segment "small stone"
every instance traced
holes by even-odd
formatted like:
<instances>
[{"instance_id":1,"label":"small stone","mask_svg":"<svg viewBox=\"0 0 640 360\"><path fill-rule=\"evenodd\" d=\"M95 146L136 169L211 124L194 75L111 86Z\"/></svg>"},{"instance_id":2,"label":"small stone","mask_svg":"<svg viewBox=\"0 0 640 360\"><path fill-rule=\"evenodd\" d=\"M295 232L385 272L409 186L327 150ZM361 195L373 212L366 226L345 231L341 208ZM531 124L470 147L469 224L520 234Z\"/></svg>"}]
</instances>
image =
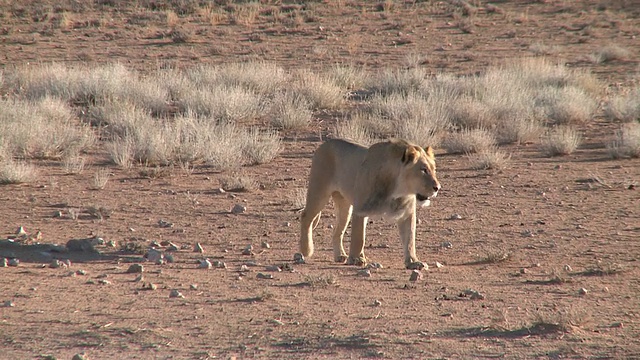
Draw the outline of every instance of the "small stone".
<instances>
[{"instance_id":1,"label":"small stone","mask_svg":"<svg viewBox=\"0 0 640 360\"><path fill-rule=\"evenodd\" d=\"M243 249L242 254L243 255L253 255L253 246L250 244Z\"/></svg>"},{"instance_id":2,"label":"small stone","mask_svg":"<svg viewBox=\"0 0 640 360\"><path fill-rule=\"evenodd\" d=\"M89 357L84 353L78 353L73 356L71 360L89 360Z\"/></svg>"},{"instance_id":3,"label":"small stone","mask_svg":"<svg viewBox=\"0 0 640 360\"><path fill-rule=\"evenodd\" d=\"M421 280L422 280L423 276L420 270L412 270L409 280L409 281L414 282Z\"/></svg>"},{"instance_id":4,"label":"small stone","mask_svg":"<svg viewBox=\"0 0 640 360\"><path fill-rule=\"evenodd\" d=\"M86 271L81 269L78 270L74 273L77 275L83 276L86 275Z\"/></svg>"},{"instance_id":5,"label":"small stone","mask_svg":"<svg viewBox=\"0 0 640 360\"><path fill-rule=\"evenodd\" d=\"M367 277L371 277L371 273L370 269L360 269L362 270L358 270L357 273L358 276Z\"/></svg>"},{"instance_id":6,"label":"small stone","mask_svg":"<svg viewBox=\"0 0 640 360\"><path fill-rule=\"evenodd\" d=\"M56 259L53 259L49 266L51 268L59 268L63 266L62 262Z\"/></svg>"},{"instance_id":7,"label":"small stone","mask_svg":"<svg viewBox=\"0 0 640 360\"><path fill-rule=\"evenodd\" d=\"M472 289L465 289L461 295L463 297L468 297L472 300L484 300L485 298L485 296L477 291Z\"/></svg>"},{"instance_id":8,"label":"small stone","mask_svg":"<svg viewBox=\"0 0 640 360\"><path fill-rule=\"evenodd\" d=\"M250 270L248 266L243 264L242 266L241 264L239 271L242 272L249 272Z\"/></svg>"},{"instance_id":9,"label":"small stone","mask_svg":"<svg viewBox=\"0 0 640 360\"><path fill-rule=\"evenodd\" d=\"M200 243L196 243L194 246L193 251L197 253L204 253L204 250Z\"/></svg>"},{"instance_id":10,"label":"small stone","mask_svg":"<svg viewBox=\"0 0 640 360\"><path fill-rule=\"evenodd\" d=\"M295 253L293 259L294 263L297 264L305 264L305 259L303 254L299 253Z\"/></svg>"},{"instance_id":11,"label":"small stone","mask_svg":"<svg viewBox=\"0 0 640 360\"><path fill-rule=\"evenodd\" d=\"M285 325L284 322L281 321L276 319L272 319L271 322L276 325L282 326Z\"/></svg>"},{"instance_id":12,"label":"small stone","mask_svg":"<svg viewBox=\"0 0 640 360\"><path fill-rule=\"evenodd\" d=\"M266 249L270 249L271 247L271 245L267 242L266 241L262 241L261 246L262 248Z\"/></svg>"},{"instance_id":13,"label":"small stone","mask_svg":"<svg viewBox=\"0 0 640 360\"><path fill-rule=\"evenodd\" d=\"M572 267L570 265L566 264L563 268L565 272L572 272Z\"/></svg>"},{"instance_id":14,"label":"small stone","mask_svg":"<svg viewBox=\"0 0 640 360\"><path fill-rule=\"evenodd\" d=\"M236 204L231 210L231 213L234 214L241 214L246 212L246 206L240 204Z\"/></svg>"},{"instance_id":15,"label":"small stone","mask_svg":"<svg viewBox=\"0 0 640 360\"><path fill-rule=\"evenodd\" d=\"M274 278L272 274L258 273L257 276L258 279L272 279Z\"/></svg>"},{"instance_id":16,"label":"small stone","mask_svg":"<svg viewBox=\"0 0 640 360\"><path fill-rule=\"evenodd\" d=\"M156 263L164 258L164 254L160 251L156 249L149 249L145 255L145 257L149 262Z\"/></svg>"},{"instance_id":17,"label":"small stone","mask_svg":"<svg viewBox=\"0 0 640 360\"><path fill-rule=\"evenodd\" d=\"M98 284L103 285L109 285L112 283L109 281L104 279L100 279L99 281L98 279Z\"/></svg>"},{"instance_id":18,"label":"small stone","mask_svg":"<svg viewBox=\"0 0 640 360\"><path fill-rule=\"evenodd\" d=\"M173 243L169 243L169 245L167 247L166 251L170 252L177 251L179 250L179 246Z\"/></svg>"},{"instance_id":19,"label":"small stone","mask_svg":"<svg viewBox=\"0 0 640 360\"><path fill-rule=\"evenodd\" d=\"M64 259L63 261L62 259L62 263L65 267L69 268L67 267L71 267L71 261L68 259Z\"/></svg>"},{"instance_id":20,"label":"small stone","mask_svg":"<svg viewBox=\"0 0 640 360\"><path fill-rule=\"evenodd\" d=\"M117 247L117 242L114 240L109 240L106 245L108 247L113 248Z\"/></svg>"},{"instance_id":21,"label":"small stone","mask_svg":"<svg viewBox=\"0 0 640 360\"><path fill-rule=\"evenodd\" d=\"M443 242L442 242L440 246L442 247L440 248L450 249L454 246L453 245L451 242L447 241Z\"/></svg>"},{"instance_id":22,"label":"small stone","mask_svg":"<svg viewBox=\"0 0 640 360\"><path fill-rule=\"evenodd\" d=\"M185 298L185 297L181 292L176 289L174 289L170 291L169 297L172 298Z\"/></svg>"},{"instance_id":23,"label":"small stone","mask_svg":"<svg viewBox=\"0 0 640 360\"><path fill-rule=\"evenodd\" d=\"M382 264L375 262L367 265L368 270L369 269L376 270L382 269L385 267Z\"/></svg>"},{"instance_id":24,"label":"small stone","mask_svg":"<svg viewBox=\"0 0 640 360\"><path fill-rule=\"evenodd\" d=\"M2 307L14 307L15 305L12 301L8 300L3 303Z\"/></svg>"},{"instance_id":25,"label":"small stone","mask_svg":"<svg viewBox=\"0 0 640 360\"><path fill-rule=\"evenodd\" d=\"M7 258L1 258L0 261L0 267L6 267L8 266L8 262Z\"/></svg>"},{"instance_id":26,"label":"small stone","mask_svg":"<svg viewBox=\"0 0 640 360\"><path fill-rule=\"evenodd\" d=\"M137 282L141 282L145 279L144 278L142 274L139 275L132 281Z\"/></svg>"},{"instance_id":27,"label":"small stone","mask_svg":"<svg viewBox=\"0 0 640 360\"><path fill-rule=\"evenodd\" d=\"M579 295L586 295L588 292L588 290L584 288L580 288L578 291Z\"/></svg>"},{"instance_id":28,"label":"small stone","mask_svg":"<svg viewBox=\"0 0 640 360\"><path fill-rule=\"evenodd\" d=\"M380 306L382 305L381 301L376 299L376 300L373 301L373 306Z\"/></svg>"},{"instance_id":29,"label":"small stone","mask_svg":"<svg viewBox=\"0 0 640 360\"><path fill-rule=\"evenodd\" d=\"M17 267L18 266L20 262L19 259L15 258L12 258L8 260L8 266L15 267Z\"/></svg>"},{"instance_id":30,"label":"small stone","mask_svg":"<svg viewBox=\"0 0 640 360\"><path fill-rule=\"evenodd\" d=\"M213 266L217 268L227 268L227 264L221 261L217 260L213 262Z\"/></svg>"},{"instance_id":31,"label":"small stone","mask_svg":"<svg viewBox=\"0 0 640 360\"><path fill-rule=\"evenodd\" d=\"M157 289L157 285L152 283L147 283L149 284L143 284L143 288L141 289L146 290L155 291Z\"/></svg>"},{"instance_id":32,"label":"small stone","mask_svg":"<svg viewBox=\"0 0 640 360\"><path fill-rule=\"evenodd\" d=\"M291 227L291 223L289 222L285 222L283 225L286 227Z\"/></svg>"},{"instance_id":33,"label":"small stone","mask_svg":"<svg viewBox=\"0 0 640 360\"><path fill-rule=\"evenodd\" d=\"M440 268L444 267L444 265L438 262L435 262L435 264L436 268Z\"/></svg>"},{"instance_id":34,"label":"small stone","mask_svg":"<svg viewBox=\"0 0 640 360\"><path fill-rule=\"evenodd\" d=\"M196 290L198 289L198 285L196 284L191 284L190 287L191 290Z\"/></svg>"},{"instance_id":35,"label":"small stone","mask_svg":"<svg viewBox=\"0 0 640 360\"><path fill-rule=\"evenodd\" d=\"M162 228L171 228L175 225L172 223L161 219L158 221L158 225Z\"/></svg>"},{"instance_id":36,"label":"small stone","mask_svg":"<svg viewBox=\"0 0 640 360\"><path fill-rule=\"evenodd\" d=\"M282 270L279 266L275 265L270 265L265 268L266 271L277 272L281 272Z\"/></svg>"},{"instance_id":37,"label":"small stone","mask_svg":"<svg viewBox=\"0 0 640 360\"><path fill-rule=\"evenodd\" d=\"M611 328L623 328L624 326L623 322L615 322L610 325Z\"/></svg>"},{"instance_id":38,"label":"small stone","mask_svg":"<svg viewBox=\"0 0 640 360\"><path fill-rule=\"evenodd\" d=\"M175 259L173 255L171 254L166 254L164 257L167 263L174 263L175 261Z\"/></svg>"},{"instance_id":39,"label":"small stone","mask_svg":"<svg viewBox=\"0 0 640 360\"><path fill-rule=\"evenodd\" d=\"M456 213L452 214L449 218L449 220L462 220L462 216L459 214Z\"/></svg>"},{"instance_id":40,"label":"small stone","mask_svg":"<svg viewBox=\"0 0 640 360\"><path fill-rule=\"evenodd\" d=\"M142 273L144 270L143 266L140 264L134 264L130 265L126 272L127 273Z\"/></svg>"},{"instance_id":41,"label":"small stone","mask_svg":"<svg viewBox=\"0 0 640 360\"><path fill-rule=\"evenodd\" d=\"M533 237L535 236L534 232L528 229L527 229L523 231L522 230L521 235L524 237Z\"/></svg>"},{"instance_id":42,"label":"small stone","mask_svg":"<svg viewBox=\"0 0 640 360\"><path fill-rule=\"evenodd\" d=\"M205 260L200 260L199 263L198 268L205 269L211 269L213 265L212 264L209 259L203 259Z\"/></svg>"}]
</instances>

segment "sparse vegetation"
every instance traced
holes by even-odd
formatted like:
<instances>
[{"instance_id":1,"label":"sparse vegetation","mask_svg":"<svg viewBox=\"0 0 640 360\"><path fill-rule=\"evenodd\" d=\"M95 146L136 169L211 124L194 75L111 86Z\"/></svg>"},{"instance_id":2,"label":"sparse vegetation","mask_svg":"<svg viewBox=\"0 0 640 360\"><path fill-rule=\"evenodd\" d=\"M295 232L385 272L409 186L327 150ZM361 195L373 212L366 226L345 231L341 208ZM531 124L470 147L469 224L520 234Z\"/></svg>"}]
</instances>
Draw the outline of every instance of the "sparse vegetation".
<instances>
[{"instance_id":1,"label":"sparse vegetation","mask_svg":"<svg viewBox=\"0 0 640 360\"><path fill-rule=\"evenodd\" d=\"M627 49L618 45L613 44L604 47L593 53L588 56L589 60L594 63L598 64L613 61L623 61L628 60L632 53Z\"/></svg>"},{"instance_id":2,"label":"sparse vegetation","mask_svg":"<svg viewBox=\"0 0 640 360\"><path fill-rule=\"evenodd\" d=\"M233 192L244 192L253 190L257 188L258 183L255 179L251 177L241 173L237 173L230 176L225 177L220 180L221 187L226 191Z\"/></svg>"},{"instance_id":3,"label":"sparse vegetation","mask_svg":"<svg viewBox=\"0 0 640 360\"><path fill-rule=\"evenodd\" d=\"M462 131L449 134L445 139L442 144L448 153L463 154L473 153L487 151L496 146L496 142L495 139L491 133L484 129L463 129Z\"/></svg>"},{"instance_id":4,"label":"sparse vegetation","mask_svg":"<svg viewBox=\"0 0 640 360\"><path fill-rule=\"evenodd\" d=\"M478 170L500 170L505 168L509 162L512 157L503 151L496 148L492 148L480 152L467 155L470 161L472 168Z\"/></svg>"},{"instance_id":5,"label":"sparse vegetation","mask_svg":"<svg viewBox=\"0 0 640 360\"><path fill-rule=\"evenodd\" d=\"M612 158L623 158L627 157L636 158L640 157L640 123L636 122L623 125L615 134L615 139L610 143L607 146L609 153Z\"/></svg>"},{"instance_id":6,"label":"sparse vegetation","mask_svg":"<svg viewBox=\"0 0 640 360\"><path fill-rule=\"evenodd\" d=\"M574 152L580 144L581 140L580 134L572 128L567 126L560 126L548 131L541 143L543 153L548 156L553 156L568 155Z\"/></svg>"},{"instance_id":7,"label":"sparse vegetation","mask_svg":"<svg viewBox=\"0 0 640 360\"><path fill-rule=\"evenodd\" d=\"M626 122L634 122L632 121L640 122L640 87L637 87L625 94L617 94L612 97L605 107L605 116L610 120L614 120Z\"/></svg>"},{"instance_id":8,"label":"sparse vegetation","mask_svg":"<svg viewBox=\"0 0 640 360\"><path fill-rule=\"evenodd\" d=\"M9 184L14 184L27 183L35 180L37 172L35 166L32 165L25 162L16 161L8 159L10 160L0 160L0 185Z\"/></svg>"}]
</instances>

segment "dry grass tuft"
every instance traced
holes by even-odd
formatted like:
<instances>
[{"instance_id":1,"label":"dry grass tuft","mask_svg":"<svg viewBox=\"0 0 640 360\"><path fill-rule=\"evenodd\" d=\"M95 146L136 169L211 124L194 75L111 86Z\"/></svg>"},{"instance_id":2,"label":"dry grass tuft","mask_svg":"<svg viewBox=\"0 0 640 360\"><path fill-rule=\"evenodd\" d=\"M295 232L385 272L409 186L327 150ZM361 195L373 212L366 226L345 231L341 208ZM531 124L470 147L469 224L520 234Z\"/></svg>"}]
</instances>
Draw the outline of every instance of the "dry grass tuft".
<instances>
[{"instance_id":1,"label":"dry grass tuft","mask_svg":"<svg viewBox=\"0 0 640 360\"><path fill-rule=\"evenodd\" d=\"M638 87L625 94L619 94L612 97L605 107L605 115L608 119L626 122L640 121L640 88Z\"/></svg>"},{"instance_id":2,"label":"dry grass tuft","mask_svg":"<svg viewBox=\"0 0 640 360\"><path fill-rule=\"evenodd\" d=\"M591 62L598 64L605 63L612 61L625 61L629 59L631 55L631 51L618 45L612 44L614 45L608 45L589 55L588 58Z\"/></svg>"},{"instance_id":3,"label":"dry grass tuft","mask_svg":"<svg viewBox=\"0 0 640 360\"><path fill-rule=\"evenodd\" d=\"M633 123L624 124L620 129L616 131L615 138L612 142L607 145L607 148L610 156L615 159L622 158L640 158L640 123L636 122L631 122Z\"/></svg>"},{"instance_id":4,"label":"dry grass tuft","mask_svg":"<svg viewBox=\"0 0 640 360\"><path fill-rule=\"evenodd\" d=\"M487 150L472 154L467 155L470 161L472 168L476 170L501 170L505 168L508 164L511 158L512 157L501 150L496 148L492 148Z\"/></svg>"},{"instance_id":5,"label":"dry grass tuft","mask_svg":"<svg viewBox=\"0 0 640 360\"><path fill-rule=\"evenodd\" d=\"M288 130L298 130L306 128L309 124L313 115L309 102L303 97L287 91L286 93L277 95L271 107L271 124L275 127Z\"/></svg>"},{"instance_id":6,"label":"dry grass tuft","mask_svg":"<svg viewBox=\"0 0 640 360\"><path fill-rule=\"evenodd\" d=\"M34 181L37 176L37 172L35 166L32 165L25 162L10 160L12 159L8 159L0 161L0 185L9 184L15 184L26 183Z\"/></svg>"},{"instance_id":7,"label":"dry grass tuft","mask_svg":"<svg viewBox=\"0 0 640 360\"><path fill-rule=\"evenodd\" d=\"M581 137L579 133L571 127L565 126L559 126L549 131L543 138L541 146L543 153L548 156L555 156L568 155L572 153L577 149L581 142Z\"/></svg>"},{"instance_id":8,"label":"dry grass tuft","mask_svg":"<svg viewBox=\"0 0 640 360\"><path fill-rule=\"evenodd\" d=\"M457 154L464 154L481 152L490 150L496 146L496 141L493 135L490 131L483 129L463 129L462 131L449 134L443 142L442 146L446 149L448 153Z\"/></svg>"}]
</instances>

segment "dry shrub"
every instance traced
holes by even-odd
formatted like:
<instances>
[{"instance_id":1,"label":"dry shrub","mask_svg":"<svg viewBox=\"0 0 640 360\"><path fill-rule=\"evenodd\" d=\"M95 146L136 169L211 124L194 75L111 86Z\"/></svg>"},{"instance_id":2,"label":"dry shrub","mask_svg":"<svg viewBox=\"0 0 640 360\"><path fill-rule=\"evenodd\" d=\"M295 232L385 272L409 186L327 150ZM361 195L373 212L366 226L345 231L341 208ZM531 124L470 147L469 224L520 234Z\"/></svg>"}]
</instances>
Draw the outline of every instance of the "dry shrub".
<instances>
[{"instance_id":1,"label":"dry shrub","mask_svg":"<svg viewBox=\"0 0 640 360\"><path fill-rule=\"evenodd\" d=\"M496 141L492 133L484 129L463 129L462 131L449 134L444 140L442 146L446 149L448 153L458 154L463 153L467 154L488 151L496 146Z\"/></svg>"},{"instance_id":2,"label":"dry shrub","mask_svg":"<svg viewBox=\"0 0 640 360\"><path fill-rule=\"evenodd\" d=\"M637 87L625 94L620 94L614 95L604 108L605 116L610 120L614 120L626 122L640 121L640 88Z\"/></svg>"},{"instance_id":3,"label":"dry shrub","mask_svg":"<svg viewBox=\"0 0 640 360\"><path fill-rule=\"evenodd\" d=\"M11 159L6 159L4 160L0 160L0 184L15 184L32 182L37 176L37 172L35 166L21 161L15 161Z\"/></svg>"},{"instance_id":4,"label":"dry shrub","mask_svg":"<svg viewBox=\"0 0 640 360\"><path fill-rule=\"evenodd\" d=\"M299 130L307 127L312 119L313 113L306 98L291 92L284 92L286 93L277 95L271 106L271 124L278 128Z\"/></svg>"},{"instance_id":5,"label":"dry shrub","mask_svg":"<svg viewBox=\"0 0 640 360\"><path fill-rule=\"evenodd\" d=\"M607 148L611 157L616 159L619 158L636 158L640 157L640 123L636 122L631 122L633 123L624 124L620 129L616 131L615 138L612 142L607 145Z\"/></svg>"},{"instance_id":6,"label":"dry shrub","mask_svg":"<svg viewBox=\"0 0 640 360\"><path fill-rule=\"evenodd\" d=\"M242 152L244 159L243 164L248 165L255 165L267 163L271 161L279 154L281 146L281 139L277 132L271 131L262 131L256 128L252 128L248 130L241 130L237 138L242 144Z\"/></svg>"},{"instance_id":7,"label":"dry shrub","mask_svg":"<svg viewBox=\"0 0 640 360\"><path fill-rule=\"evenodd\" d=\"M597 64L604 63L612 61L625 61L629 59L631 55L631 51L616 44L612 44L604 47L593 53L588 56L590 61Z\"/></svg>"},{"instance_id":8,"label":"dry shrub","mask_svg":"<svg viewBox=\"0 0 640 360\"><path fill-rule=\"evenodd\" d=\"M471 167L476 170L501 170L505 168L510 160L511 156L507 154L503 151L496 148L493 148L479 152L467 155L471 164Z\"/></svg>"},{"instance_id":9,"label":"dry shrub","mask_svg":"<svg viewBox=\"0 0 640 360\"><path fill-rule=\"evenodd\" d=\"M369 146L377 142L378 140L375 136L369 129L366 124L356 118L355 119L338 121L334 130L334 133L337 138L345 139L365 146Z\"/></svg>"},{"instance_id":10,"label":"dry shrub","mask_svg":"<svg viewBox=\"0 0 640 360\"><path fill-rule=\"evenodd\" d=\"M424 69L418 68L413 68L408 70L396 70L386 69L379 73L369 78L367 86L370 90L383 96L386 96L397 93L405 95L416 92L421 89L425 81L426 74Z\"/></svg>"},{"instance_id":11,"label":"dry shrub","mask_svg":"<svg viewBox=\"0 0 640 360\"><path fill-rule=\"evenodd\" d=\"M346 90L360 89L364 87L367 81L369 75L361 68L351 65L346 65L338 64L331 67L326 73L326 77L339 87Z\"/></svg>"},{"instance_id":12,"label":"dry shrub","mask_svg":"<svg viewBox=\"0 0 640 360\"><path fill-rule=\"evenodd\" d=\"M304 70L297 73L293 85L293 91L302 96L316 109L325 109L334 110L340 108L344 102L346 93L342 88L334 83L329 77L315 74L309 71Z\"/></svg>"},{"instance_id":13,"label":"dry shrub","mask_svg":"<svg viewBox=\"0 0 640 360\"><path fill-rule=\"evenodd\" d=\"M543 138L541 146L544 154L548 156L553 156L568 155L574 152L580 144L581 140L580 134L572 128L568 126L559 126L550 130Z\"/></svg>"}]
</instances>

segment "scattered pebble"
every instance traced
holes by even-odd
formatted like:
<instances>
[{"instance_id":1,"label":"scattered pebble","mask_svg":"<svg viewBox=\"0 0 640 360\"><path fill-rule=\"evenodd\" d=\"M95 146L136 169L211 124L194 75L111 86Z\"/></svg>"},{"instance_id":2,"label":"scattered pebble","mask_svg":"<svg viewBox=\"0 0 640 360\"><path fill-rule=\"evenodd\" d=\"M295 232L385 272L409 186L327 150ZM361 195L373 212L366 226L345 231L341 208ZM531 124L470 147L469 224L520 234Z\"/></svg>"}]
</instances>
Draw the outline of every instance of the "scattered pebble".
<instances>
[{"instance_id":1,"label":"scattered pebble","mask_svg":"<svg viewBox=\"0 0 640 360\"><path fill-rule=\"evenodd\" d=\"M422 280L423 276L420 270L412 270L409 280L409 281L414 282L421 280Z\"/></svg>"},{"instance_id":2,"label":"scattered pebble","mask_svg":"<svg viewBox=\"0 0 640 360\"><path fill-rule=\"evenodd\" d=\"M17 267L19 265L20 261L16 258L12 258L8 260L8 266L15 267Z\"/></svg>"},{"instance_id":3,"label":"scattered pebble","mask_svg":"<svg viewBox=\"0 0 640 360\"><path fill-rule=\"evenodd\" d=\"M242 254L243 255L253 255L253 246L250 244L243 249Z\"/></svg>"},{"instance_id":4,"label":"scattered pebble","mask_svg":"<svg viewBox=\"0 0 640 360\"><path fill-rule=\"evenodd\" d=\"M281 326L286 325L281 321L276 319L272 319L271 322L277 325Z\"/></svg>"},{"instance_id":5,"label":"scattered pebble","mask_svg":"<svg viewBox=\"0 0 640 360\"><path fill-rule=\"evenodd\" d=\"M571 272L573 271L571 266L567 264L563 266L563 268L565 272Z\"/></svg>"},{"instance_id":6,"label":"scattered pebble","mask_svg":"<svg viewBox=\"0 0 640 360\"><path fill-rule=\"evenodd\" d=\"M217 268L227 268L226 262L225 264L224 262L217 260L216 259L213 263L213 266Z\"/></svg>"},{"instance_id":7,"label":"scattered pebble","mask_svg":"<svg viewBox=\"0 0 640 360\"><path fill-rule=\"evenodd\" d=\"M200 260L199 263L198 268L205 269L211 269L213 265L212 264L209 259L203 259L205 260Z\"/></svg>"},{"instance_id":8,"label":"scattered pebble","mask_svg":"<svg viewBox=\"0 0 640 360\"><path fill-rule=\"evenodd\" d=\"M51 268L59 268L63 266L64 266L62 262L56 259L53 259L49 266Z\"/></svg>"},{"instance_id":9,"label":"scattered pebble","mask_svg":"<svg viewBox=\"0 0 640 360\"><path fill-rule=\"evenodd\" d=\"M231 210L231 213L234 214L238 214L245 213L246 211L246 206L240 204L236 204Z\"/></svg>"},{"instance_id":10,"label":"scattered pebble","mask_svg":"<svg viewBox=\"0 0 640 360\"><path fill-rule=\"evenodd\" d=\"M272 274L258 273L257 276L258 279L272 279L274 278Z\"/></svg>"},{"instance_id":11,"label":"scattered pebble","mask_svg":"<svg viewBox=\"0 0 640 360\"><path fill-rule=\"evenodd\" d=\"M266 249L270 249L271 247L271 245L267 242L266 241L262 241L261 246L262 248Z\"/></svg>"},{"instance_id":12,"label":"scattered pebble","mask_svg":"<svg viewBox=\"0 0 640 360\"><path fill-rule=\"evenodd\" d=\"M380 300L375 299L373 302L373 306L381 306L382 304Z\"/></svg>"},{"instance_id":13,"label":"scattered pebble","mask_svg":"<svg viewBox=\"0 0 640 360\"><path fill-rule=\"evenodd\" d=\"M623 322L615 322L610 325L611 328L623 328L624 326Z\"/></svg>"},{"instance_id":14,"label":"scattered pebble","mask_svg":"<svg viewBox=\"0 0 640 360\"><path fill-rule=\"evenodd\" d=\"M524 237L531 237L535 236L534 232L528 229L527 229L523 231L522 230L521 235Z\"/></svg>"},{"instance_id":15,"label":"scattered pebble","mask_svg":"<svg viewBox=\"0 0 640 360\"><path fill-rule=\"evenodd\" d=\"M175 244L170 242L167 246L166 251L171 252L177 251L179 250L179 246Z\"/></svg>"},{"instance_id":16,"label":"scattered pebble","mask_svg":"<svg viewBox=\"0 0 640 360\"><path fill-rule=\"evenodd\" d=\"M78 353L73 356L71 360L89 360L88 356L84 353Z\"/></svg>"},{"instance_id":17,"label":"scattered pebble","mask_svg":"<svg viewBox=\"0 0 640 360\"><path fill-rule=\"evenodd\" d=\"M175 261L175 259L173 255L171 254L167 254L164 256L164 260L165 259L167 263L174 263Z\"/></svg>"},{"instance_id":18,"label":"scattered pebble","mask_svg":"<svg viewBox=\"0 0 640 360\"><path fill-rule=\"evenodd\" d=\"M472 300L484 300L485 298L485 296L477 291L472 289L466 289L459 295L462 297L468 297Z\"/></svg>"},{"instance_id":19,"label":"scattered pebble","mask_svg":"<svg viewBox=\"0 0 640 360\"><path fill-rule=\"evenodd\" d=\"M270 265L265 268L266 271L277 272L281 272L282 270L279 266L275 265Z\"/></svg>"},{"instance_id":20,"label":"scattered pebble","mask_svg":"<svg viewBox=\"0 0 640 360\"><path fill-rule=\"evenodd\" d=\"M110 285L111 283L111 282L105 279L100 279L99 281L98 279L98 284L103 285Z\"/></svg>"},{"instance_id":21,"label":"scattered pebble","mask_svg":"<svg viewBox=\"0 0 640 360\"><path fill-rule=\"evenodd\" d=\"M144 270L143 266L140 264L134 264L130 265L126 272L127 273L142 273Z\"/></svg>"},{"instance_id":22,"label":"scattered pebble","mask_svg":"<svg viewBox=\"0 0 640 360\"><path fill-rule=\"evenodd\" d=\"M303 254L299 253L295 253L293 259L294 263L297 264L305 264L305 259Z\"/></svg>"},{"instance_id":23,"label":"scattered pebble","mask_svg":"<svg viewBox=\"0 0 640 360\"><path fill-rule=\"evenodd\" d=\"M382 269L385 267L381 264L377 262L375 262L367 265L367 269L377 270Z\"/></svg>"},{"instance_id":24,"label":"scattered pebble","mask_svg":"<svg viewBox=\"0 0 640 360\"><path fill-rule=\"evenodd\" d=\"M8 262L7 258L1 258L0 261L0 267L6 267L8 266Z\"/></svg>"},{"instance_id":25,"label":"scattered pebble","mask_svg":"<svg viewBox=\"0 0 640 360\"><path fill-rule=\"evenodd\" d=\"M248 266L244 264L242 266L241 264L239 271L242 272L249 272L250 270Z\"/></svg>"},{"instance_id":26,"label":"scattered pebble","mask_svg":"<svg viewBox=\"0 0 640 360\"><path fill-rule=\"evenodd\" d=\"M449 220L462 220L462 216L459 214L456 213L452 214L449 218Z\"/></svg>"},{"instance_id":27,"label":"scattered pebble","mask_svg":"<svg viewBox=\"0 0 640 360\"><path fill-rule=\"evenodd\" d=\"M525 268L521 268L519 272L521 273L519 274L525 274L529 271Z\"/></svg>"},{"instance_id":28,"label":"scattered pebble","mask_svg":"<svg viewBox=\"0 0 640 360\"><path fill-rule=\"evenodd\" d=\"M435 262L435 264L436 268L440 268L444 267L444 265L438 262Z\"/></svg>"},{"instance_id":29,"label":"scattered pebble","mask_svg":"<svg viewBox=\"0 0 640 360\"><path fill-rule=\"evenodd\" d=\"M175 225L172 223L161 219L158 221L158 225L162 228L171 228Z\"/></svg>"},{"instance_id":30,"label":"scattered pebble","mask_svg":"<svg viewBox=\"0 0 640 360\"><path fill-rule=\"evenodd\" d=\"M190 287L191 290L196 290L198 289L198 285L196 284L191 284Z\"/></svg>"},{"instance_id":31,"label":"scattered pebble","mask_svg":"<svg viewBox=\"0 0 640 360\"><path fill-rule=\"evenodd\" d=\"M170 291L169 297L172 298L185 298L185 297L181 292L176 289L174 289Z\"/></svg>"},{"instance_id":32,"label":"scattered pebble","mask_svg":"<svg viewBox=\"0 0 640 360\"><path fill-rule=\"evenodd\" d=\"M371 277L371 270L367 268L368 269L362 269L357 271L357 275L363 277Z\"/></svg>"},{"instance_id":33,"label":"scattered pebble","mask_svg":"<svg viewBox=\"0 0 640 360\"><path fill-rule=\"evenodd\" d=\"M81 269L77 270L75 273L76 275L80 275L82 276L86 275L86 271Z\"/></svg>"},{"instance_id":34,"label":"scattered pebble","mask_svg":"<svg viewBox=\"0 0 640 360\"><path fill-rule=\"evenodd\" d=\"M450 249L454 246L453 245L451 242L447 241L443 242L442 242L440 246L442 247L440 248Z\"/></svg>"},{"instance_id":35,"label":"scattered pebble","mask_svg":"<svg viewBox=\"0 0 640 360\"><path fill-rule=\"evenodd\" d=\"M3 303L2 307L14 307L15 305L12 301L8 300Z\"/></svg>"},{"instance_id":36,"label":"scattered pebble","mask_svg":"<svg viewBox=\"0 0 640 360\"><path fill-rule=\"evenodd\" d=\"M584 288L580 288L578 291L579 295L586 295L588 292L588 290Z\"/></svg>"},{"instance_id":37,"label":"scattered pebble","mask_svg":"<svg viewBox=\"0 0 640 360\"><path fill-rule=\"evenodd\" d=\"M160 251L156 249L149 249L145 255L145 257L149 262L156 263L164 259L164 254Z\"/></svg>"},{"instance_id":38,"label":"scattered pebble","mask_svg":"<svg viewBox=\"0 0 640 360\"><path fill-rule=\"evenodd\" d=\"M143 285L142 289L145 290L155 291L157 289L157 285L152 283L146 283L148 284L143 284Z\"/></svg>"},{"instance_id":39,"label":"scattered pebble","mask_svg":"<svg viewBox=\"0 0 640 360\"><path fill-rule=\"evenodd\" d=\"M144 280L144 278L142 274L138 275L134 280L134 282L140 282Z\"/></svg>"},{"instance_id":40,"label":"scattered pebble","mask_svg":"<svg viewBox=\"0 0 640 360\"><path fill-rule=\"evenodd\" d=\"M204 253L204 250L200 243L197 243L194 245L193 252L200 253Z\"/></svg>"}]
</instances>

